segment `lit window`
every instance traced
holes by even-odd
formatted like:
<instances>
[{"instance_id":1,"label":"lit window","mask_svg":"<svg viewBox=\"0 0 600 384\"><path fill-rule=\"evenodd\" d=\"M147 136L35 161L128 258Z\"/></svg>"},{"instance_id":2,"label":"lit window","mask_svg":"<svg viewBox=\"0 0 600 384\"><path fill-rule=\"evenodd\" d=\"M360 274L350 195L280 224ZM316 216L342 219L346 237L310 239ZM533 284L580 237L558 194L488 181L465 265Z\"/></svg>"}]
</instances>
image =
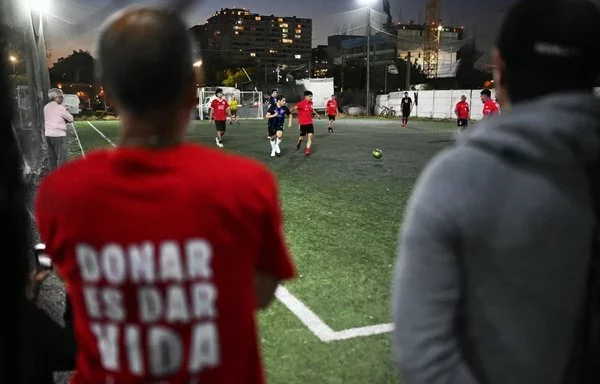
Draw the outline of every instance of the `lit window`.
<instances>
[{"instance_id":1,"label":"lit window","mask_svg":"<svg viewBox=\"0 0 600 384\"><path fill-rule=\"evenodd\" d=\"M256 57L256 53L253 52L251 53L250 54L251 57Z\"/></svg>"},{"instance_id":2,"label":"lit window","mask_svg":"<svg viewBox=\"0 0 600 384\"><path fill-rule=\"evenodd\" d=\"M238 20L237 24L238 23L240 26L242 24L242 20Z\"/></svg>"},{"instance_id":3,"label":"lit window","mask_svg":"<svg viewBox=\"0 0 600 384\"><path fill-rule=\"evenodd\" d=\"M301 59L301 55L297 54L293 57L295 57L295 59Z\"/></svg>"},{"instance_id":4,"label":"lit window","mask_svg":"<svg viewBox=\"0 0 600 384\"><path fill-rule=\"evenodd\" d=\"M285 29L282 29L283 34L284 33L288 33L288 29L287 28L283 28Z\"/></svg>"},{"instance_id":5,"label":"lit window","mask_svg":"<svg viewBox=\"0 0 600 384\"><path fill-rule=\"evenodd\" d=\"M235 31L235 35L239 35L239 32L237 31Z\"/></svg>"},{"instance_id":6,"label":"lit window","mask_svg":"<svg viewBox=\"0 0 600 384\"><path fill-rule=\"evenodd\" d=\"M256 16L255 19L257 21L261 21L261 17L260 16Z\"/></svg>"},{"instance_id":7,"label":"lit window","mask_svg":"<svg viewBox=\"0 0 600 384\"><path fill-rule=\"evenodd\" d=\"M283 22L283 18L278 18L278 22L281 23Z\"/></svg>"},{"instance_id":8,"label":"lit window","mask_svg":"<svg viewBox=\"0 0 600 384\"><path fill-rule=\"evenodd\" d=\"M292 44L293 42L292 40L288 39L282 39L282 43L287 44Z\"/></svg>"},{"instance_id":9,"label":"lit window","mask_svg":"<svg viewBox=\"0 0 600 384\"><path fill-rule=\"evenodd\" d=\"M301 29L297 29L296 28L295 33L300 34L302 33L302 30Z\"/></svg>"},{"instance_id":10,"label":"lit window","mask_svg":"<svg viewBox=\"0 0 600 384\"><path fill-rule=\"evenodd\" d=\"M297 39L301 39L303 37L300 35L295 35L296 40Z\"/></svg>"},{"instance_id":11,"label":"lit window","mask_svg":"<svg viewBox=\"0 0 600 384\"><path fill-rule=\"evenodd\" d=\"M283 33L282 36L282 38L287 39L288 35L285 33Z\"/></svg>"}]
</instances>

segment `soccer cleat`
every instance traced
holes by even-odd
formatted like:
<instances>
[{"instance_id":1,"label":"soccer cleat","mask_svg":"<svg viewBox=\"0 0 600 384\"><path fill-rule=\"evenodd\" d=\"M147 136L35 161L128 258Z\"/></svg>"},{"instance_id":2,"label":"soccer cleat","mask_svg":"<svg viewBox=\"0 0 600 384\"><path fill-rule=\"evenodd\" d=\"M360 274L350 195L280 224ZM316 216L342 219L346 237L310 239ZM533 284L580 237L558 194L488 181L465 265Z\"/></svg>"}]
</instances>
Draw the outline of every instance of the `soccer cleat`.
<instances>
[{"instance_id":1,"label":"soccer cleat","mask_svg":"<svg viewBox=\"0 0 600 384\"><path fill-rule=\"evenodd\" d=\"M275 152L278 154L282 153L281 152L281 150L279 144L276 144L274 148Z\"/></svg>"},{"instance_id":2,"label":"soccer cleat","mask_svg":"<svg viewBox=\"0 0 600 384\"><path fill-rule=\"evenodd\" d=\"M276 150L274 147L271 152L271 157L275 157L276 155Z\"/></svg>"},{"instance_id":3,"label":"soccer cleat","mask_svg":"<svg viewBox=\"0 0 600 384\"><path fill-rule=\"evenodd\" d=\"M219 137L215 138L216 145L219 146L220 142L219 138L217 138Z\"/></svg>"},{"instance_id":4,"label":"soccer cleat","mask_svg":"<svg viewBox=\"0 0 600 384\"><path fill-rule=\"evenodd\" d=\"M334 132L332 128L329 128L328 131L330 133L334 133Z\"/></svg>"},{"instance_id":5,"label":"soccer cleat","mask_svg":"<svg viewBox=\"0 0 600 384\"><path fill-rule=\"evenodd\" d=\"M305 156L308 156L306 157L310 156L311 152L311 148L309 148L307 147L305 151Z\"/></svg>"},{"instance_id":6,"label":"soccer cleat","mask_svg":"<svg viewBox=\"0 0 600 384\"><path fill-rule=\"evenodd\" d=\"M298 149L296 150L299 150L301 146L302 142L303 141L298 141L297 144L296 148Z\"/></svg>"}]
</instances>

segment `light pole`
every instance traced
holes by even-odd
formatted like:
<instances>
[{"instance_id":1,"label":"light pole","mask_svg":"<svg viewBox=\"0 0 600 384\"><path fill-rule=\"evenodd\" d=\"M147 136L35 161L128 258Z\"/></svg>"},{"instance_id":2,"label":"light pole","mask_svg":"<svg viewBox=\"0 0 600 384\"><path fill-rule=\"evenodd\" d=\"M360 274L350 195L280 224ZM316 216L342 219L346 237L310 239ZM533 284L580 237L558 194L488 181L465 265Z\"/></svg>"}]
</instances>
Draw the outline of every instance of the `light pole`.
<instances>
[{"instance_id":1,"label":"light pole","mask_svg":"<svg viewBox=\"0 0 600 384\"><path fill-rule=\"evenodd\" d=\"M374 0L362 0L367 6L367 14L368 18L367 25L367 60L366 67L367 65L366 82L366 114L370 116L370 63L371 41L371 2Z\"/></svg>"},{"instance_id":2,"label":"light pole","mask_svg":"<svg viewBox=\"0 0 600 384\"><path fill-rule=\"evenodd\" d=\"M18 60L17 59L14 55L12 55L9 57L9 61L12 63L13 71L13 75L16 76L16 64Z\"/></svg>"},{"instance_id":3,"label":"light pole","mask_svg":"<svg viewBox=\"0 0 600 384\"><path fill-rule=\"evenodd\" d=\"M198 81L198 76L199 78L198 71L200 67L201 67L203 63L202 60L199 60L193 63L194 70L195 68L196 81Z\"/></svg>"}]
</instances>

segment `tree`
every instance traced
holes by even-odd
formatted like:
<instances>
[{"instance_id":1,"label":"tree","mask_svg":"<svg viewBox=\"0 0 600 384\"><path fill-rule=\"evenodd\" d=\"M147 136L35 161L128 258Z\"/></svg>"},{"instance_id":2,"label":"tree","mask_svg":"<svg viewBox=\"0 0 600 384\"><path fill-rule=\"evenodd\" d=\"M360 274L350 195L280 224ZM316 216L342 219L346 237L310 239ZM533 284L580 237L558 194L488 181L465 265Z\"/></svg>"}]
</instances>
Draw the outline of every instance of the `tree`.
<instances>
[{"instance_id":1,"label":"tree","mask_svg":"<svg viewBox=\"0 0 600 384\"><path fill-rule=\"evenodd\" d=\"M233 87L249 81L243 69L238 68L236 69L229 69L224 71L223 76L222 84L225 86ZM250 68L246 70L251 77L255 73L256 69Z\"/></svg>"},{"instance_id":2,"label":"tree","mask_svg":"<svg viewBox=\"0 0 600 384\"><path fill-rule=\"evenodd\" d=\"M52 83L58 83L62 82L67 83L79 83L94 84L94 59L88 51L79 50L66 57L61 57L50 69L50 78Z\"/></svg>"}]
</instances>

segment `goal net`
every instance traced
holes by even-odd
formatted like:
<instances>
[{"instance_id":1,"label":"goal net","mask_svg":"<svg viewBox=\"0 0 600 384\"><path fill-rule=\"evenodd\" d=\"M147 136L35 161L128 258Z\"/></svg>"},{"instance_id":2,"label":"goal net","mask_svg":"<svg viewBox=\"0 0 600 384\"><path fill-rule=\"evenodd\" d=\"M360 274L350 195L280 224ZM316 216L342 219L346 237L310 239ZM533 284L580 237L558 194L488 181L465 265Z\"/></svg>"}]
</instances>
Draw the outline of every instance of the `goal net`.
<instances>
[{"instance_id":1,"label":"goal net","mask_svg":"<svg viewBox=\"0 0 600 384\"><path fill-rule=\"evenodd\" d=\"M240 91L234 88L228 89L223 86L224 98L229 101L235 99L238 105L237 116L241 119L262 119L265 113L264 110L263 93L259 91ZM215 92L216 88L201 88L198 92L199 105L198 106L200 120L206 120L209 118L210 106L212 101L215 97Z\"/></svg>"}]
</instances>

